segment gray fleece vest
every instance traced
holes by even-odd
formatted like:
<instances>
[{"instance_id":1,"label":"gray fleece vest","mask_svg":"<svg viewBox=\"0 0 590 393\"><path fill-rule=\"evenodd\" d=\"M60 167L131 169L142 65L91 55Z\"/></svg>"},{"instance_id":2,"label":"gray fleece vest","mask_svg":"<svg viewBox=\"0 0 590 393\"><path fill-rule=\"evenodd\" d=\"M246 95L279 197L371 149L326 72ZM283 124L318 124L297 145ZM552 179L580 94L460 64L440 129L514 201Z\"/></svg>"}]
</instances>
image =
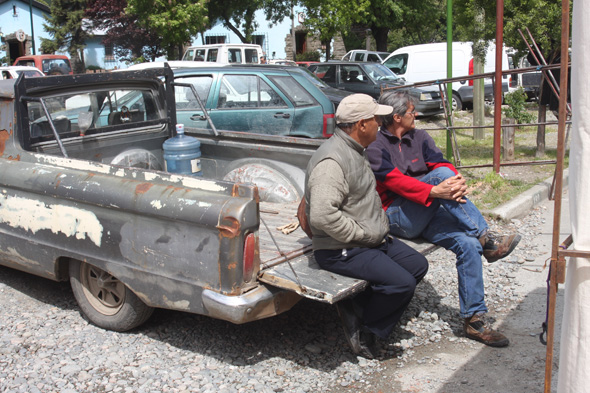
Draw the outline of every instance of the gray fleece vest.
<instances>
[{"instance_id":1,"label":"gray fleece vest","mask_svg":"<svg viewBox=\"0 0 590 393\"><path fill-rule=\"evenodd\" d=\"M387 217L382 207L380 199L376 190L376 181L365 154L364 148L343 131L336 128L334 135L320 146L308 163L305 184L306 213L309 218L310 205L308 181L309 175L318 163L326 159L334 159L342 169L345 178L349 186L349 193L343 202L341 209L344 214L354 219L359 224L359 231L363 231L362 242L343 243L329 236L322 230L311 226L313 237L313 249L337 249L359 247L374 247L380 244L387 234L389 229Z\"/></svg>"}]
</instances>

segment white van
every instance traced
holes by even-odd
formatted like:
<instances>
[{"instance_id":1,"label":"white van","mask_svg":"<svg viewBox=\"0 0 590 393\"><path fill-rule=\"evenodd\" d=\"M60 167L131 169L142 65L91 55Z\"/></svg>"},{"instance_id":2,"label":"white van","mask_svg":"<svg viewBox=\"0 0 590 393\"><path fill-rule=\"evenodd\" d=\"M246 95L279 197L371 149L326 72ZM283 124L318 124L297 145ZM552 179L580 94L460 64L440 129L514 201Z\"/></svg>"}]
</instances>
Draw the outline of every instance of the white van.
<instances>
[{"instance_id":1,"label":"white van","mask_svg":"<svg viewBox=\"0 0 590 393\"><path fill-rule=\"evenodd\" d=\"M447 43L433 43L431 44L415 45L400 48L390 54L382 63L399 76L404 78L409 83L416 83L447 78ZM472 42L452 42L452 77L467 76L473 74ZM473 103L473 81L468 81L452 82L453 98L453 110L459 110ZM484 73L495 72L495 43L490 43L487 50L484 68ZM491 79L485 79L485 99L493 99L493 88ZM509 66L507 53L504 48L502 56L502 70L508 70ZM508 75L503 75L502 92L508 92Z\"/></svg>"},{"instance_id":2,"label":"white van","mask_svg":"<svg viewBox=\"0 0 590 393\"><path fill-rule=\"evenodd\" d=\"M214 62L226 64L260 64L263 53L260 45L252 44L209 44L211 45L192 46L187 49L184 54L182 60Z\"/></svg>"}]
</instances>

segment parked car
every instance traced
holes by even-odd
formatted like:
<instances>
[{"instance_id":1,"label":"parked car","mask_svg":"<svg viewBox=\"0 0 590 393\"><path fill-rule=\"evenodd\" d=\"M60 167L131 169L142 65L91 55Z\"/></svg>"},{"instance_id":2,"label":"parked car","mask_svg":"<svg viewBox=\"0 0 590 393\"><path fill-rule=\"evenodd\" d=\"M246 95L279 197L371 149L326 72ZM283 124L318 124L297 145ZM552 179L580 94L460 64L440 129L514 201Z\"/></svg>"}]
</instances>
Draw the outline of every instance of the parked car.
<instances>
[{"instance_id":1,"label":"parked car","mask_svg":"<svg viewBox=\"0 0 590 393\"><path fill-rule=\"evenodd\" d=\"M306 68L307 68L312 64L316 64L320 62L318 61L296 61L296 64L301 67Z\"/></svg>"},{"instance_id":2,"label":"parked car","mask_svg":"<svg viewBox=\"0 0 590 393\"><path fill-rule=\"evenodd\" d=\"M330 86L351 92L368 94L377 99L381 94L383 88L401 86L405 84L404 80L396 75L386 67L377 63L331 62L314 64L309 67L310 71L312 72ZM407 88L415 99L416 103L416 111L418 116L429 116L439 114L443 112L441 99L439 91L433 88L413 88Z\"/></svg>"},{"instance_id":3,"label":"parked car","mask_svg":"<svg viewBox=\"0 0 590 393\"><path fill-rule=\"evenodd\" d=\"M46 75L60 75L73 74L69 58L64 55L53 55L46 54L42 55L31 55L18 57L13 64L15 66L28 66L35 67L40 70Z\"/></svg>"},{"instance_id":4,"label":"parked car","mask_svg":"<svg viewBox=\"0 0 590 393\"><path fill-rule=\"evenodd\" d=\"M366 62L372 62L381 63L389 56L389 52L372 51L364 50L351 50L345 54L342 58L343 61Z\"/></svg>"},{"instance_id":5,"label":"parked car","mask_svg":"<svg viewBox=\"0 0 590 393\"><path fill-rule=\"evenodd\" d=\"M297 66L297 63L291 60L283 59L270 59L269 61L268 59L268 64L276 65L280 65Z\"/></svg>"},{"instance_id":6,"label":"parked car","mask_svg":"<svg viewBox=\"0 0 590 393\"><path fill-rule=\"evenodd\" d=\"M184 54L182 60L215 62L227 64L260 64L263 53L260 45L252 44L210 44L208 45L192 46L187 49Z\"/></svg>"},{"instance_id":7,"label":"parked car","mask_svg":"<svg viewBox=\"0 0 590 393\"><path fill-rule=\"evenodd\" d=\"M41 71L34 67L26 66L0 66L0 79L16 79L20 74L24 74L25 77L41 77L45 75Z\"/></svg>"},{"instance_id":8,"label":"parked car","mask_svg":"<svg viewBox=\"0 0 590 393\"><path fill-rule=\"evenodd\" d=\"M302 74L298 67L287 67L262 65L256 66L207 67L189 69L185 68L174 69L175 83L182 83L194 86L215 127L224 130L276 135L300 136L312 138L324 138L332 135L334 128L334 105L310 79ZM209 128L210 126L190 87L176 85L175 90L178 123L184 123L186 127Z\"/></svg>"}]
</instances>

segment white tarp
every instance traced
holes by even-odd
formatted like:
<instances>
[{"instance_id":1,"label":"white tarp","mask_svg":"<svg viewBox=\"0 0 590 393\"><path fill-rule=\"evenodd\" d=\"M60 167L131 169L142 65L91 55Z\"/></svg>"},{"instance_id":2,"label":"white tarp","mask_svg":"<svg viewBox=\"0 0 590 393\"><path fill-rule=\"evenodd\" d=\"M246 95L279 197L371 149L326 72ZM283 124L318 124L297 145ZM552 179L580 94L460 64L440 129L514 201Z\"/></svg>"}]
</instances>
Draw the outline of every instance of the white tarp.
<instances>
[{"instance_id":1,"label":"white tarp","mask_svg":"<svg viewBox=\"0 0 590 393\"><path fill-rule=\"evenodd\" d=\"M582 251L590 251L590 91L590 1L573 1L571 98L573 110L571 145L569 167L569 188L571 228L574 241L572 248ZM562 327L558 380L558 393L569 393L590 392L590 259L580 258L571 258L567 263L564 313Z\"/></svg>"}]
</instances>

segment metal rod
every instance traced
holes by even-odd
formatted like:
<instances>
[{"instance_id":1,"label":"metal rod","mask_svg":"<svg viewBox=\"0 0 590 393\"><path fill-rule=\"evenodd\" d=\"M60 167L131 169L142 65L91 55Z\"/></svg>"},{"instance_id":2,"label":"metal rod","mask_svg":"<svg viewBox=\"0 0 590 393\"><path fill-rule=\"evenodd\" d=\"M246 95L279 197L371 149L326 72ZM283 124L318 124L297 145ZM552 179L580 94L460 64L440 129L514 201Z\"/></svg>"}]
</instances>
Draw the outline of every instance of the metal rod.
<instances>
[{"instance_id":1,"label":"metal rod","mask_svg":"<svg viewBox=\"0 0 590 393\"><path fill-rule=\"evenodd\" d=\"M496 5L496 53L495 70L494 97L494 133L493 154L494 172L499 173L500 168L501 150L501 119L502 113L501 108L502 98L502 60L503 38L503 24L504 0L497 0Z\"/></svg>"},{"instance_id":2,"label":"metal rod","mask_svg":"<svg viewBox=\"0 0 590 393\"><path fill-rule=\"evenodd\" d=\"M470 126L464 125L466 126L452 126L444 127L422 128L427 131L431 131L451 129L465 129L488 128L492 128L495 126L491 125L474 126ZM557 125L559 124L556 120L551 122L528 123L514 124L504 124L503 127L517 127L524 126L549 125ZM566 124L570 125L571 121L567 120Z\"/></svg>"},{"instance_id":3,"label":"metal rod","mask_svg":"<svg viewBox=\"0 0 590 393\"><path fill-rule=\"evenodd\" d=\"M559 246L560 222L561 218L562 196L563 165L565 152L565 140L566 106L568 87L568 61L562 61L569 58L569 32L570 28L569 21L570 9L569 0L562 0L562 15L561 24L562 28L561 41L561 61L559 115L557 156L556 179L556 188L554 208L553 239L552 237L551 277L549 295L549 305L547 327L547 339L544 392L550 393L551 389L551 384L553 360L555 312L556 295L558 287L557 278L557 265Z\"/></svg>"},{"instance_id":4,"label":"metal rod","mask_svg":"<svg viewBox=\"0 0 590 393\"><path fill-rule=\"evenodd\" d=\"M523 161L501 162L499 166L508 166L531 165L537 165L556 164L556 160L544 160L540 161ZM494 164L473 164L475 165L456 166L457 169L468 168L475 168L492 167Z\"/></svg>"}]
</instances>

